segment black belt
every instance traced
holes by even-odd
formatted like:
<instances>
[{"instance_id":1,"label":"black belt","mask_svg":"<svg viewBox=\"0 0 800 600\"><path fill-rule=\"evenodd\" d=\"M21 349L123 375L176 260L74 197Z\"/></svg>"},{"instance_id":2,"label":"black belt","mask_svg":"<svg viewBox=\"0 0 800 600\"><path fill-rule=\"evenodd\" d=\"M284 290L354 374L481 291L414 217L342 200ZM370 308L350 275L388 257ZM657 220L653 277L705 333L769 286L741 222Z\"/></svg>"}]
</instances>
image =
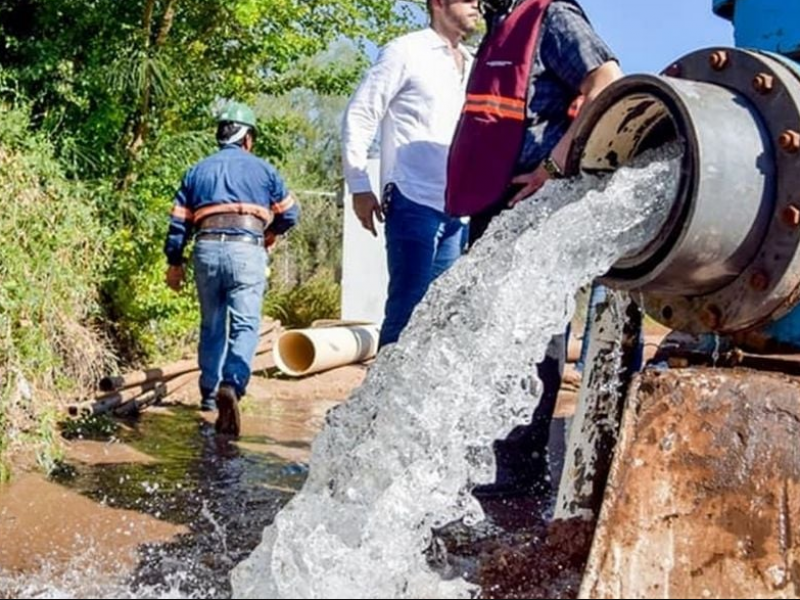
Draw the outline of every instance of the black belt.
<instances>
[{"instance_id":1,"label":"black belt","mask_svg":"<svg viewBox=\"0 0 800 600\"><path fill-rule=\"evenodd\" d=\"M209 241L230 242L245 243L255 245L263 245L264 241L262 237L246 234L214 233L206 233L201 231L195 238L199 241Z\"/></svg>"},{"instance_id":2,"label":"black belt","mask_svg":"<svg viewBox=\"0 0 800 600\"><path fill-rule=\"evenodd\" d=\"M196 225L198 229L242 229L252 231L255 236L264 231L266 224L259 218L253 215L246 215L227 213L211 215L204 218Z\"/></svg>"}]
</instances>

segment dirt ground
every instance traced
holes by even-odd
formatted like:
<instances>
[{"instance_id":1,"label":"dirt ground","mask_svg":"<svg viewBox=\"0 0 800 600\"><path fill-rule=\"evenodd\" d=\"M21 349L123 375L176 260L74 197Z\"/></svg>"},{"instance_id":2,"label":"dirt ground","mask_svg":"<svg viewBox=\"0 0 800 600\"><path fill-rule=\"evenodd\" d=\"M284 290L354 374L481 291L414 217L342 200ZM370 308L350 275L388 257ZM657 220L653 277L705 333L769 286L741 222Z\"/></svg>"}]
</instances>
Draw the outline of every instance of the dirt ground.
<instances>
[{"instance_id":1,"label":"dirt ground","mask_svg":"<svg viewBox=\"0 0 800 600\"><path fill-rule=\"evenodd\" d=\"M17 477L12 483L0 488L0 571L23 573L49 560L65 560L78 550L89 547L97 549L97 561L108 563L109 569L118 573L135 560L135 550L141 544L167 541L184 532L184 528L137 512L105 506L56 484L34 472ZM308 462L311 441L322 426L327 410L348 398L363 381L369 367L364 365L352 365L299 379L289 379L274 375L269 378L260 373L254 377L242 406L243 418L242 440L236 442L240 448L253 452L268 453L294 463ZM152 457L122 443L79 440L66 442L66 462L96 465L151 462ZM566 371L556 416L570 416L574 410L581 378L570 362ZM646 331L646 355L651 356L667 331L658 326L649 326ZM195 392L190 391L175 400L195 406L200 402ZM571 340L569 358L574 361L580 352L579 340ZM204 419L211 422L216 413L201 413ZM148 409L155 412L171 410L168 406Z\"/></svg>"}]
</instances>

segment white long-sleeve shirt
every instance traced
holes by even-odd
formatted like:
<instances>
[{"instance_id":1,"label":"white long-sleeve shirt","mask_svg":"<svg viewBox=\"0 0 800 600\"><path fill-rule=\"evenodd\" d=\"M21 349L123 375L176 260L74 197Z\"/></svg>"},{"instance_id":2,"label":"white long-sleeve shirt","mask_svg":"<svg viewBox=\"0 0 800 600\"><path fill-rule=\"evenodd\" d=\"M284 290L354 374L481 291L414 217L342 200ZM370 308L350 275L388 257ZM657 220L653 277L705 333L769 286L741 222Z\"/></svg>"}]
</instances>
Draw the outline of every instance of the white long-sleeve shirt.
<instances>
[{"instance_id":1,"label":"white long-sleeve shirt","mask_svg":"<svg viewBox=\"0 0 800 600\"><path fill-rule=\"evenodd\" d=\"M459 72L447 42L430 27L397 38L383 48L376 62L368 71L349 103L343 120L343 163L345 179L352 193L371 191L367 170L368 153L379 127L381 152L381 190L389 183L395 183L405 196L417 203L443 211L448 150L464 103L467 81L473 58L463 45L458 47L465 59L464 72Z\"/></svg>"}]
</instances>

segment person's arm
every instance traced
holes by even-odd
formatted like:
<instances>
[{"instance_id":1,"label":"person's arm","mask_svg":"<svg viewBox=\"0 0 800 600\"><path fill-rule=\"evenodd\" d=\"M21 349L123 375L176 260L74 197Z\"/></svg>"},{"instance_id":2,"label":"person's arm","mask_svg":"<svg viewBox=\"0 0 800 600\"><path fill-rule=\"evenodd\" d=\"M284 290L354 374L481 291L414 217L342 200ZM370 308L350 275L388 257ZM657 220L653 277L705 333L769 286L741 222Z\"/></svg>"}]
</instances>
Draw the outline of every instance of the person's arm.
<instances>
[{"instance_id":1,"label":"person's arm","mask_svg":"<svg viewBox=\"0 0 800 600\"><path fill-rule=\"evenodd\" d=\"M284 234L296 225L299 221L301 211L299 203L293 194L288 190L282 177L269 165L268 172L271 182L269 193L270 197L270 209L274 218L265 231L265 247L270 251L277 242L278 236Z\"/></svg>"},{"instance_id":2,"label":"person's arm","mask_svg":"<svg viewBox=\"0 0 800 600\"><path fill-rule=\"evenodd\" d=\"M353 197L354 210L363 227L377 236L374 220L383 221L381 206L371 186L367 170L368 153L381 123L392 100L402 87L406 74L406 59L401 47L397 44L389 44L381 52L375 64L370 68L348 104L343 120L342 137L342 152L344 176Z\"/></svg>"},{"instance_id":3,"label":"person's arm","mask_svg":"<svg viewBox=\"0 0 800 600\"><path fill-rule=\"evenodd\" d=\"M177 291L181 288L184 281L184 262L183 251L192 233L192 213L188 206L188 174L184 179L180 188L176 194L170 216L169 227L164 248L168 264L165 280L167 284L172 290Z\"/></svg>"},{"instance_id":4,"label":"person's arm","mask_svg":"<svg viewBox=\"0 0 800 600\"><path fill-rule=\"evenodd\" d=\"M585 110L607 86L623 76L618 62L608 47L592 28L582 11L573 5L560 6L555 4L549 8L546 36L542 41L543 60L546 66L558 75L566 85L574 90L576 96L583 95L583 100L580 110ZM541 163L531 172L514 178L513 183L523 186L509 203L510 207L534 193L551 177ZM576 121L574 121L550 153L550 157L562 171L576 130Z\"/></svg>"},{"instance_id":5,"label":"person's arm","mask_svg":"<svg viewBox=\"0 0 800 600\"><path fill-rule=\"evenodd\" d=\"M583 100L580 110L586 110L602 91L609 85L624 76L618 62L612 60L606 62L587 75L580 86L580 90ZM576 127L576 122L574 119L568 130L551 152L551 156L558 166L563 169L566 163L568 152L574 138Z\"/></svg>"},{"instance_id":6,"label":"person's arm","mask_svg":"<svg viewBox=\"0 0 800 600\"><path fill-rule=\"evenodd\" d=\"M271 251L277 242L279 236L285 233L295 226L299 221L301 211L299 203L291 193L287 193L281 200L272 205L274 219L265 232L265 247Z\"/></svg>"}]
</instances>

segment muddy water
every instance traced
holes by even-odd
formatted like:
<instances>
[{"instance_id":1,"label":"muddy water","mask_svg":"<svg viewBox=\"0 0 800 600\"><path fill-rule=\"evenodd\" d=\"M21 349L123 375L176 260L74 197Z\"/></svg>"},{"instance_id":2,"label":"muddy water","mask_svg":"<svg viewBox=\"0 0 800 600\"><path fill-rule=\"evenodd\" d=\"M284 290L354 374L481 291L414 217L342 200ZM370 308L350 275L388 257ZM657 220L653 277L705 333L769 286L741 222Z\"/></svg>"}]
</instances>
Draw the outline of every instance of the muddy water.
<instances>
[{"instance_id":1,"label":"muddy water","mask_svg":"<svg viewBox=\"0 0 800 600\"><path fill-rule=\"evenodd\" d=\"M263 528L303 483L311 440L321 426L327 410L338 403L362 379L363 371L339 372L298 382L257 379L250 388L254 399L244 405L243 436L235 442L216 438L210 420L189 405L150 409L138 422L129 422L108 435L69 441L66 468L51 481L34 474L24 475L0 491L0 598L101 598L230 597L229 569L259 543ZM546 519L554 498L486 501L487 523L480 529L452 528L440 531L429 553L430 563L442 573L458 571L484 587L484 597L525 597L537 584L528 577L519 577L548 541ZM550 438L555 480L563 453L565 421L557 418ZM571 395L563 394L559 403L561 415L571 412ZM556 597L571 597L569 578L559 579L567 582Z\"/></svg>"},{"instance_id":2,"label":"muddy water","mask_svg":"<svg viewBox=\"0 0 800 600\"><path fill-rule=\"evenodd\" d=\"M211 419L188 405L157 408L105 435L69 441L65 467L49 480L35 474L25 475L0 490L0 597L192 597L230 597L229 570L256 546L266 525L304 482L311 438L320 429L325 412L344 397L347 391L312 380L299 384L258 380L251 387L253 398L244 404L243 436L235 441L215 436ZM361 378L361 371L344 376L355 383ZM326 394L333 396L334 400L320 398Z\"/></svg>"}]
</instances>

